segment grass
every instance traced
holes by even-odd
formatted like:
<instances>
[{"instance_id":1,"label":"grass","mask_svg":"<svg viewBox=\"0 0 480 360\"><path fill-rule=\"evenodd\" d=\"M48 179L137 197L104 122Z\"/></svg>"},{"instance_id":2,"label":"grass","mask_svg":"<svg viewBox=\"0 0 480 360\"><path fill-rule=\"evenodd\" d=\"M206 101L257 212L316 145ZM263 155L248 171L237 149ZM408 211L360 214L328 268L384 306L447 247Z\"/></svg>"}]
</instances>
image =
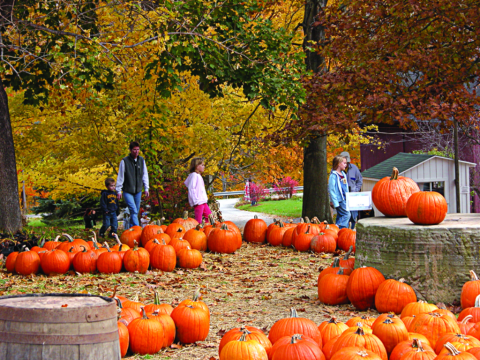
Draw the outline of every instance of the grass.
<instances>
[{"instance_id":1,"label":"grass","mask_svg":"<svg viewBox=\"0 0 480 360\"><path fill-rule=\"evenodd\" d=\"M268 214L281 216L288 217L301 217L303 197L293 197L292 199L284 200L260 202L259 204L254 206L248 205L242 205L237 208L243 210Z\"/></svg>"}]
</instances>

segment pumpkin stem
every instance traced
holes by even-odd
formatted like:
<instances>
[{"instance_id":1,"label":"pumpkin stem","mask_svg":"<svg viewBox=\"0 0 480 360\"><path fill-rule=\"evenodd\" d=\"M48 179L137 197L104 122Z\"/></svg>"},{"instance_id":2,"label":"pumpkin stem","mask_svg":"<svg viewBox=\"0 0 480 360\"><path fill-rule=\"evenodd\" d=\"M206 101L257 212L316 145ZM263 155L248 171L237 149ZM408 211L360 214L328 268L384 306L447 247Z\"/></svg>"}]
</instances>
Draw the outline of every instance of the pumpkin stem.
<instances>
[{"instance_id":1,"label":"pumpkin stem","mask_svg":"<svg viewBox=\"0 0 480 360\"><path fill-rule=\"evenodd\" d=\"M242 334L238 340L238 341L242 341L243 342L247 341L246 338L246 336L249 334L243 333Z\"/></svg>"},{"instance_id":2,"label":"pumpkin stem","mask_svg":"<svg viewBox=\"0 0 480 360\"><path fill-rule=\"evenodd\" d=\"M160 305L159 295L157 291L155 289L154 291L154 305Z\"/></svg>"},{"instance_id":3,"label":"pumpkin stem","mask_svg":"<svg viewBox=\"0 0 480 360\"><path fill-rule=\"evenodd\" d=\"M183 214L183 220L187 220L188 218L188 211L184 211Z\"/></svg>"},{"instance_id":4,"label":"pumpkin stem","mask_svg":"<svg viewBox=\"0 0 480 360\"><path fill-rule=\"evenodd\" d=\"M55 242L58 242L58 240L61 236L62 235L58 235L58 237L57 235L53 241Z\"/></svg>"},{"instance_id":5,"label":"pumpkin stem","mask_svg":"<svg viewBox=\"0 0 480 360\"><path fill-rule=\"evenodd\" d=\"M307 230L305 233L305 234L309 234L310 232L310 225L308 225Z\"/></svg>"},{"instance_id":6,"label":"pumpkin stem","mask_svg":"<svg viewBox=\"0 0 480 360\"><path fill-rule=\"evenodd\" d=\"M157 309L151 314L154 316L159 316L159 310Z\"/></svg>"},{"instance_id":7,"label":"pumpkin stem","mask_svg":"<svg viewBox=\"0 0 480 360\"><path fill-rule=\"evenodd\" d=\"M142 317L142 319L147 320L145 319L149 319L146 314L144 307L141 307Z\"/></svg>"},{"instance_id":8,"label":"pumpkin stem","mask_svg":"<svg viewBox=\"0 0 480 360\"><path fill-rule=\"evenodd\" d=\"M305 223L311 223L310 219L306 216L305 219Z\"/></svg>"},{"instance_id":9,"label":"pumpkin stem","mask_svg":"<svg viewBox=\"0 0 480 360\"><path fill-rule=\"evenodd\" d=\"M214 226L215 224L215 223L214 219L213 214L209 214L211 215L208 215L208 219L210 223L211 226Z\"/></svg>"},{"instance_id":10,"label":"pumpkin stem","mask_svg":"<svg viewBox=\"0 0 480 360\"><path fill-rule=\"evenodd\" d=\"M256 215L254 215L254 219L258 219L258 216Z\"/></svg>"},{"instance_id":11,"label":"pumpkin stem","mask_svg":"<svg viewBox=\"0 0 480 360\"><path fill-rule=\"evenodd\" d=\"M115 299L118 286L119 285L115 285L113 294L112 294L111 298Z\"/></svg>"},{"instance_id":12,"label":"pumpkin stem","mask_svg":"<svg viewBox=\"0 0 480 360\"><path fill-rule=\"evenodd\" d=\"M114 236L116 240L118 245L121 245L121 242L117 234L115 233L112 235Z\"/></svg>"},{"instance_id":13,"label":"pumpkin stem","mask_svg":"<svg viewBox=\"0 0 480 360\"><path fill-rule=\"evenodd\" d=\"M470 270L470 273L471 281L475 281L479 280L479 279L477 275L474 270Z\"/></svg>"},{"instance_id":14,"label":"pumpkin stem","mask_svg":"<svg viewBox=\"0 0 480 360\"><path fill-rule=\"evenodd\" d=\"M124 245L125 244L121 244L119 247L118 253L119 252L121 252Z\"/></svg>"},{"instance_id":15,"label":"pumpkin stem","mask_svg":"<svg viewBox=\"0 0 480 360\"><path fill-rule=\"evenodd\" d=\"M302 218L300 218L300 223L304 223L304 219Z\"/></svg>"},{"instance_id":16,"label":"pumpkin stem","mask_svg":"<svg viewBox=\"0 0 480 360\"><path fill-rule=\"evenodd\" d=\"M399 282L403 283L406 281L404 280L406 279L402 278L398 280Z\"/></svg>"},{"instance_id":17,"label":"pumpkin stem","mask_svg":"<svg viewBox=\"0 0 480 360\"><path fill-rule=\"evenodd\" d=\"M395 323L391 320L392 319L387 317L385 321L382 323L387 324L392 324Z\"/></svg>"},{"instance_id":18,"label":"pumpkin stem","mask_svg":"<svg viewBox=\"0 0 480 360\"><path fill-rule=\"evenodd\" d=\"M197 288L195 292L193 297L193 301L198 301L201 296L200 289L201 288Z\"/></svg>"},{"instance_id":19,"label":"pumpkin stem","mask_svg":"<svg viewBox=\"0 0 480 360\"><path fill-rule=\"evenodd\" d=\"M104 247L106 247L109 253L110 251L111 253L111 250L107 242L104 242Z\"/></svg>"},{"instance_id":20,"label":"pumpkin stem","mask_svg":"<svg viewBox=\"0 0 480 360\"><path fill-rule=\"evenodd\" d=\"M135 239L134 242L134 249L132 250L137 251L138 249L138 243Z\"/></svg>"},{"instance_id":21,"label":"pumpkin stem","mask_svg":"<svg viewBox=\"0 0 480 360\"><path fill-rule=\"evenodd\" d=\"M465 324L469 322L473 317L472 315L468 315L463 319L462 319L460 323L463 324Z\"/></svg>"},{"instance_id":22,"label":"pumpkin stem","mask_svg":"<svg viewBox=\"0 0 480 360\"><path fill-rule=\"evenodd\" d=\"M353 250L353 246L350 246L348 251L345 254L343 260L348 260Z\"/></svg>"},{"instance_id":23,"label":"pumpkin stem","mask_svg":"<svg viewBox=\"0 0 480 360\"><path fill-rule=\"evenodd\" d=\"M67 238L69 242L73 242L74 238L73 240L73 237L68 234L64 233L62 233L62 237L63 236Z\"/></svg>"},{"instance_id":24,"label":"pumpkin stem","mask_svg":"<svg viewBox=\"0 0 480 360\"><path fill-rule=\"evenodd\" d=\"M202 224L198 224L195 228L197 231L201 231L200 230L203 226L202 227L203 221Z\"/></svg>"},{"instance_id":25,"label":"pumpkin stem","mask_svg":"<svg viewBox=\"0 0 480 360\"><path fill-rule=\"evenodd\" d=\"M176 232L180 233L184 231L180 228L178 228Z\"/></svg>"},{"instance_id":26,"label":"pumpkin stem","mask_svg":"<svg viewBox=\"0 0 480 360\"><path fill-rule=\"evenodd\" d=\"M89 231L93 234L93 237L95 238L92 239L95 244L97 241L96 232L92 230Z\"/></svg>"},{"instance_id":27,"label":"pumpkin stem","mask_svg":"<svg viewBox=\"0 0 480 360\"><path fill-rule=\"evenodd\" d=\"M165 245L166 245L166 243L164 239L162 237L162 244Z\"/></svg>"},{"instance_id":28,"label":"pumpkin stem","mask_svg":"<svg viewBox=\"0 0 480 360\"><path fill-rule=\"evenodd\" d=\"M336 317L334 316L333 315L328 323L338 324L336 323L338 323Z\"/></svg>"},{"instance_id":29,"label":"pumpkin stem","mask_svg":"<svg viewBox=\"0 0 480 360\"><path fill-rule=\"evenodd\" d=\"M248 329L247 330L245 326L242 326L241 329L242 333L246 335L250 334L251 333Z\"/></svg>"},{"instance_id":30,"label":"pumpkin stem","mask_svg":"<svg viewBox=\"0 0 480 360\"><path fill-rule=\"evenodd\" d=\"M123 309L122 303L121 303L120 299L115 296L114 295L113 298L116 302L118 307L120 310ZM114 291L116 292L116 288ZM113 294L115 295L115 293Z\"/></svg>"},{"instance_id":31,"label":"pumpkin stem","mask_svg":"<svg viewBox=\"0 0 480 360\"><path fill-rule=\"evenodd\" d=\"M396 167L393 167L392 175L391 176L390 180L396 180L398 179L399 171Z\"/></svg>"},{"instance_id":32,"label":"pumpkin stem","mask_svg":"<svg viewBox=\"0 0 480 360\"><path fill-rule=\"evenodd\" d=\"M344 268L340 266L338 271L337 274L340 275L344 275Z\"/></svg>"},{"instance_id":33,"label":"pumpkin stem","mask_svg":"<svg viewBox=\"0 0 480 360\"><path fill-rule=\"evenodd\" d=\"M43 247L45 243L45 238L43 238L41 242L39 247L43 248Z\"/></svg>"},{"instance_id":34,"label":"pumpkin stem","mask_svg":"<svg viewBox=\"0 0 480 360\"><path fill-rule=\"evenodd\" d=\"M446 342L448 343L444 344L444 347L447 348L448 351L451 356L456 356L460 354L460 353L450 342Z\"/></svg>"},{"instance_id":35,"label":"pumpkin stem","mask_svg":"<svg viewBox=\"0 0 480 360\"><path fill-rule=\"evenodd\" d=\"M363 327L361 327L359 326L355 333L355 334L363 336L365 335ZM358 324L357 325L358 327Z\"/></svg>"},{"instance_id":36,"label":"pumpkin stem","mask_svg":"<svg viewBox=\"0 0 480 360\"><path fill-rule=\"evenodd\" d=\"M290 310L290 317L294 318L298 318L298 315L296 309L292 307Z\"/></svg>"},{"instance_id":37,"label":"pumpkin stem","mask_svg":"<svg viewBox=\"0 0 480 360\"><path fill-rule=\"evenodd\" d=\"M226 224L222 224L221 229L224 230L229 230L228 226Z\"/></svg>"},{"instance_id":38,"label":"pumpkin stem","mask_svg":"<svg viewBox=\"0 0 480 360\"><path fill-rule=\"evenodd\" d=\"M84 249L81 251L84 252L84 253L88 251L87 250L85 246L81 245L79 246ZM73 250L73 247L72 248Z\"/></svg>"},{"instance_id":39,"label":"pumpkin stem","mask_svg":"<svg viewBox=\"0 0 480 360\"><path fill-rule=\"evenodd\" d=\"M74 247L72 246L69 250L68 252L73 252Z\"/></svg>"},{"instance_id":40,"label":"pumpkin stem","mask_svg":"<svg viewBox=\"0 0 480 360\"><path fill-rule=\"evenodd\" d=\"M334 268L339 267L339 261L340 261L338 257L337 256L334 260L332 265L330 266Z\"/></svg>"},{"instance_id":41,"label":"pumpkin stem","mask_svg":"<svg viewBox=\"0 0 480 360\"><path fill-rule=\"evenodd\" d=\"M480 306L480 295L478 295L475 300L475 304L474 306L475 308L479 308Z\"/></svg>"}]
</instances>

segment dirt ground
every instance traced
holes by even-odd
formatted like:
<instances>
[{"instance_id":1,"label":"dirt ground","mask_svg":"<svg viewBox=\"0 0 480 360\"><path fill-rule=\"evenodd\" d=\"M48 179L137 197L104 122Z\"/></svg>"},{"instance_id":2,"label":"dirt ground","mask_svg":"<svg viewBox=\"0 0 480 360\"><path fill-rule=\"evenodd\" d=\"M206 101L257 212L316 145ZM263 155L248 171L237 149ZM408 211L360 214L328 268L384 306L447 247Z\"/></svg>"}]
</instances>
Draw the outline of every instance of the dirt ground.
<instances>
[{"instance_id":1,"label":"dirt ground","mask_svg":"<svg viewBox=\"0 0 480 360\"><path fill-rule=\"evenodd\" d=\"M254 326L264 330L267 334L274 322L289 315L290 308L294 307L301 316L312 320L318 324L334 315L342 321L358 314L352 305L332 306L325 306L318 301L317 290L317 278L320 270L330 265L333 256L322 254L301 253L291 249L261 245L244 244L235 254L228 255L222 254L205 253L203 265L196 270L177 269L171 273L150 271L143 275L139 274L123 273L115 275L77 275L72 272L66 275L50 277L43 275L25 277L9 274L4 271L0 273L0 295L10 295L26 293L86 293L111 297L115 285L118 285L118 294L131 298L137 293L141 302L148 303L153 302L153 289L158 290L162 301L174 306L184 299L192 297L195 290L200 287L204 302L208 305L211 313L210 331L206 340L192 345L175 344L157 354L141 356L130 354L125 358L130 359L214 360L219 358L218 348L222 335L230 329L244 325ZM379 313L371 311L371 315L375 316Z\"/></svg>"}]
</instances>

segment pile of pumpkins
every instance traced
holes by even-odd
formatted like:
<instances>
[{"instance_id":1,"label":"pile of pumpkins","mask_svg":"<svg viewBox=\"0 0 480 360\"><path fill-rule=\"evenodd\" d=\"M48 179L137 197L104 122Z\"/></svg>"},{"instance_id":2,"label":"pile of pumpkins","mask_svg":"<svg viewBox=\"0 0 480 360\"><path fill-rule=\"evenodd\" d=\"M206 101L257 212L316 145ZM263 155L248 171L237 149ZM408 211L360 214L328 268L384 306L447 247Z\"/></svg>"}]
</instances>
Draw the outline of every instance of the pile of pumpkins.
<instances>
[{"instance_id":1,"label":"pile of pumpkins","mask_svg":"<svg viewBox=\"0 0 480 360\"><path fill-rule=\"evenodd\" d=\"M121 354L123 358L129 351L142 355L158 353L162 348L169 347L175 341L185 344L189 344L205 340L208 335L210 326L210 312L207 305L200 298L200 293L198 289L193 298L182 301L175 309L169 304L160 304L158 293L155 292L153 304L144 304L138 301L138 296L131 300L121 296L112 296L117 301L119 317L118 328Z\"/></svg>"},{"instance_id":2,"label":"pile of pumpkins","mask_svg":"<svg viewBox=\"0 0 480 360\"><path fill-rule=\"evenodd\" d=\"M220 223L212 220L209 225L204 226L197 223L195 219L188 218L188 211L183 218L176 219L169 225L148 225L143 229L139 226L134 226L123 232L119 239L116 235L117 244L110 248L106 242L102 245L97 242L95 232L91 241L80 239L74 239L69 234L64 234L31 249L25 248L19 252L13 252L7 257L6 264L7 271L23 275L37 274L40 270L47 275L56 274L63 274L70 270L80 273L98 273L114 274L122 271L144 273L150 268L170 272L177 267L193 269L199 267L203 260L202 251L208 250L220 253L232 253L241 247L242 239L240 231L234 223L228 221ZM60 237L65 237L67 241L59 241Z\"/></svg>"},{"instance_id":3,"label":"pile of pumpkins","mask_svg":"<svg viewBox=\"0 0 480 360\"><path fill-rule=\"evenodd\" d=\"M375 318L366 315L350 318L346 323L340 322L334 317L317 325L309 319L298 317L295 309L291 309L290 317L279 320L271 327L268 337L259 329L252 327L233 328L223 336L219 348L220 360L245 360L249 359L264 360L436 360L480 360L480 294L476 298L476 304L463 310L457 320L454 314L448 310L439 308L435 305L420 301L407 302L412 298L407 290L405 301L403 298L404 290L394 286L389 286L391 298L386 290L376 309L380 311L387 309L392 312L384 313ZM480 289L480 281L475 279L476 283L469 282L463 287L471 292ZM462 301L465 294L462 291Z\"/></svg>"},{"instance_id":4,"label":"pile of pumpkins","mask_svg":"<svg viewBox=\"0 0 480 360\"><path fill-rule=\"evenodd\" d=\"M448 206L444 197L437 192L427 191L420 191L419 187L412 179L405 177L399 175L398 169L394 167L391 177L385 177L376 183L372 191L372 201L379 211L388 217L403 217L407 216L414 224L423 225L433 225L441 223L445 218L448 210Z\"/></svg>"},{"instance_id":5,"label":"pile of pumpkins","mask_svg":"<svg viewBox=\"0 0 480 360\"><path fill-rule=\"evenodd\" d=\"M356 232L357 231L345 228L340 230L335 224L329 224L325 221L321 223L316 217L311 220L307 217L302 222L297 224L291 223L286 223L276 220L268 226L264 220L255 217L246 223L244 230L244 240L253 243L262 243L267 242L273 246L277 246L292 247L298 251L312 251L318 253L334 253L338 249L348 251L351 247L353 253L355 252Z\"/></svg>"}]
</instances>

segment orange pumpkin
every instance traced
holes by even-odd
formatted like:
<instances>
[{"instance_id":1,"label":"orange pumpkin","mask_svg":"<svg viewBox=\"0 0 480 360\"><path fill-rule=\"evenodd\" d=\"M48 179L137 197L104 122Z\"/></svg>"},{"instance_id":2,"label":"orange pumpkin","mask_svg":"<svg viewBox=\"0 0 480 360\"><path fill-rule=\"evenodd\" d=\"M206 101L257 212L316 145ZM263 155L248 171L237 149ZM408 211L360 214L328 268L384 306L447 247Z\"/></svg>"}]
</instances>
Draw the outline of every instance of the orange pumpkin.
<instances>
[{"instance_id":1,"label":"orange pumpkin","mask_svg":"<svg viewBox=\"0 0 480 360\"><path fill-rule=\"evenodd\" d=\"M145 226L142 231L140 239L140 243L144 246L150 240L154 238L158 235L163 233L163 232L162 228L158 225L152 224L150 224Z\"/></svg>"},{"instance_id":2,"label":"orange pumpkin","mask_svg":"<svg viewBox=\"0 0 480 360\"><path fill-rule=\"evenodd\" d=\"M406 212L408 217L414 224L425 225L431 225L440 224L445 219L448 209L448 205L444 197L440 193L433 191L420 191L411 195L406 204Z\"/></svg>"},{"instance_id":3,"label":"orange pumpkin","mask_svg":"<svg viewBox=\"0 0 480 360\"><path fill-rule=\"evenodd\" d=\"M256 214L253 219L251 219L245 224L244 231L244 237L245 241L249 242L258 243L263 243L266 239L267 225L265 221L258 218Z\"/></svg>"},{"instance_id":4,"label":"orange pumpkin","mask_svg":"<svg viewBox=\"0 0 480 360\"><path fill-rule=\"evenodd\" d=\"M376 293L381 283L385 281L384 276L376 269L372 267L362 267L356 269L350 274L347 286L347 292L348 298L357 309L361 310L365 310L374 306Z\"/></svg>"},{"instance_id":5,"label":"orange pumpkin","mask_svg":"<svg viewBox=\"0 0 480 360\"><path fill-rule=\"evenodd\" d=\"M393 312L397 314L400 314L405 306L410 303L418 301L417 300L416 294L409 284L404 283L404 279L400 279L399 281L393 279L389 279L380 284L380 285L375 296L375 307L380 313Z\"/></svg>"},{"instance_id":6,"label":"orange pumpkin","mask_svg":"<svg viewBox=\"0 0 480 360\"><path fill-rule=\"evenodd\" d=\"M199 224L197 220L193 218L189 218L188 215L188 211L184 211L183 216L182 218L178 218L172 221L174 222L171 223L176 223L182 225L185 230L186 231L187 231L194 228Z\"/></svg>"}]
</instances>

